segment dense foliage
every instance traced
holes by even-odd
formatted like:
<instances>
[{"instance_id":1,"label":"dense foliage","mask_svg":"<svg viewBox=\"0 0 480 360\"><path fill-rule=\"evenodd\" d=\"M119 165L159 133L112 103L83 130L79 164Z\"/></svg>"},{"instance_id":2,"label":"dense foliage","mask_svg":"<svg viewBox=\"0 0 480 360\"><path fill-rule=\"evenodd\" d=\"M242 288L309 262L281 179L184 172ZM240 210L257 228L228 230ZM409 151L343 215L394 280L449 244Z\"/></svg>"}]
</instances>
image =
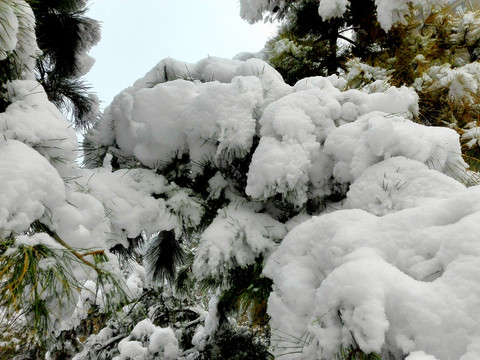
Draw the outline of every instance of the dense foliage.
<instances>
[{"instance_id":1,"label":"dense foliage","mask_svg":"<svg viewBox=\"0 0 480 360\"><path fill-rule=\"evenodd\" d=\"M477 15L470 13L461 18L434 11L423 26L409 15L413 4L426 8L428 1L372 3L335 0L311 1L241 0L243 17L255 22L267 14L290 21L291 38L312 36L323 45L304 58L320 60L321 66L290 77L290 86L274 68L260 59L232 60L209 57L192 65L167 58L117 96L84 138L84 166L77 164L77 139L67 120L54 105L50 87L57 73L66 78L79 76L82 55L98 38L94 22L83 17L84 1L32 3L33 11L24 0L0 2L0 15L24 26L0 27L3 107L0 113L0 323L0 358L93 359L135 360L162 359L353 359L466 360L478 357L480 310L480 248L474 235L480 231L478 177L462 158L458 130L471 150L477 146L476 102L479 82ZM77 41L67 49L49 33L58 16L72 24ZM347 41L346 53L340 53L339 40L350 26L363 41ZM75 31L76 26L94 29L91 38ZM37 17L37 42L35 36L33 12ZM5 33L19 41L7 42ZM314 74L318 70L322 76L295 78Z\"/></svg>"},{"instance_id":2,"label":"dense foliage","mask_svg":"<svg viewBox=\"0 0 480 360\"><path fill-rule=\"evenodd\" d=\"M477 62L479 41L478 30L480 15L475 13L456 12L446 4L436 5L426 9L411 6L405 13L403 22L393 25L387 32L382 28L375 15L376 10L373 1L352 1L347 3L346 10L340 18L334 17L324 21L318 12L318 1L295 1L284 9L284 22L277 36L268 42L266 48L268 61L292 84L304 77L343 72L349 80L349 87L356 88L380 79L394 86L414 86L419 96L419 114L417 121L427 125L446 126L457 130L464 140L463 152L466 160L475 170L478 166L479 148L473 140L471 128L477 127L480 117L475 76L477 70L470 70ZM328 37L332 32L336 33L328 44Z\"/></svg>"},{"instance_id":3,"label":"dense foliage","mask_svg":"<svg viewBox=\"0 0 480 360\"><path fill-rule=\"evenodd\" d=\"M346 62L354 56L364 60L369 58L373 53L377 51L376 46L386 36L386 32L380 27L375 15L375 4L373 0L351 1L342 17L323 20L318 11L318 0L304 0L292 2L279 30L277 35L267 43L266 48L268 60L282 75L287 83L292 84L303 78L310 76L326 76L335 74L342 70L346 70Z\"/></svg>"},{"instance_id":4,"label":"dense foliage","mask_svg":"<svg viewBox=\"0 0 480 360\"><path fill-rule=\"evenodd\" d=\"M100 27L97 21L85 16L86 8L86 0L55 0L41 1L31 0L30 3L36 19L36 27L37 43L43 54L37 59L35 75L37 81L43 86L51 101L64 111L65 115L72 117L76 127L80 130L86 129L95 119L98 113L98 100L89 87L82 78L90 69L95 60L86 53L100 40Z\"/></svg>"}]
</instances>

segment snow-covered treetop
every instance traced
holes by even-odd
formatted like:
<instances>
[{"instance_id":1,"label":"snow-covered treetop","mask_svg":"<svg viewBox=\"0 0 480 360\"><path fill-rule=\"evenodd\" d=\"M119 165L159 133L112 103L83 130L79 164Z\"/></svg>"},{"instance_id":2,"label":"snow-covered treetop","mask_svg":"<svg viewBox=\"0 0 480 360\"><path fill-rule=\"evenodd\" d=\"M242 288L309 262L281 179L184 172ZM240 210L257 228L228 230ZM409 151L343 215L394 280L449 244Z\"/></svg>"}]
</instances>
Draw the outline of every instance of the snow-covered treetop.
<instances>
[{"instance_id":1,"label":"snow-covered treetop","mask_svg":"<svg viewBox=\"0 0 480 360\"><path fill-rule=\"evenodd\" d=\"M375 0L377 14L377 18L383 29L387 31L396 23L405 23L405 18L410 12L410 6L415 6L419 8L426 9L430 8L432 4L437 4L439 0ZM265 16L282 17L287 8L292 5L292 1L278 0L240 0L240 14L242 18L251 23L262 20ZM346 11L350 0L320 0L319 3L318 11L323 20L326 20L337 17L342 17Z\"/></svg>"}]
</instances>

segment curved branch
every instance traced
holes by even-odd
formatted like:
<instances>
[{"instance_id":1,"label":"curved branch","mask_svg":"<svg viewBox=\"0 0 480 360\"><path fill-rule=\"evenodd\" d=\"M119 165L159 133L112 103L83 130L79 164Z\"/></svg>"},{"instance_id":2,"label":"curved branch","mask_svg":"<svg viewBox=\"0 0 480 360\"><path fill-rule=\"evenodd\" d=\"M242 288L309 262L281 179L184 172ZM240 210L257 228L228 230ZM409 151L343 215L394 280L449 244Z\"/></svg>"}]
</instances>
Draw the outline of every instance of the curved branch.
<instances>
[{"instance_id":1,"label":"curved branch","mask_svg":"<svg viewBox=\"0 0 480 360\"><path fill-rule=\"evenodd\" d=\"M351 39L344 36L340 34L338 34L337 37L350 43L356 47L358 47L358 44L354 41Z\"/></svg>"},{"instance_id":2,"label":"curved branch","mask_svg":"<svg viewBox=\"0 0 480 360\"><path fill-rule=\"evenodd\" d=\"M87 253L83 255L79 253L64 241L55 233L53 235L54 240L66 248L76 257L82 262L86 265L92 268L99 273L102 273L102 270L97 267L96 265L84 259L84 256L96 253L96 252Z\"/></svg>"}]
</instances>

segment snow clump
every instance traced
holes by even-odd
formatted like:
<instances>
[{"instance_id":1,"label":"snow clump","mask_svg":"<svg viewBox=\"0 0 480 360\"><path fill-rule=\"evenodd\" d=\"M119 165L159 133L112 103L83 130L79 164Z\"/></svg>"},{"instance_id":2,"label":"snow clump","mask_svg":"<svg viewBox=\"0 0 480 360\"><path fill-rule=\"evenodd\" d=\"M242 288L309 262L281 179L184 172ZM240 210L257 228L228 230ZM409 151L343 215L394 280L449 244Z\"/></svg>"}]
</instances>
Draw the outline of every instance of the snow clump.
<instances>
[{"instance_id":1,"label":"snow clump","mask_svg":"<svg viewBox=\"0 0 480 360\"><path fill-rule=\"evenodd\" d=\"M217 169L207 179L209 199L226 200L200 237L194 262L194 271L199 278L222 277L234 266L245 266L255 263L257 257L268 258L264 273L274 281L267 311L271 317L272 339L275 355L281 355L295 347L299 353L284 356L288 359L332 358L348 347L357 346L361 351L414 359L465 360L477 352L480 294L475 293L480 252L473 234L477 234L480 193L478 187L466 188L460 181L467 173L467 164L462 160L458 134L451 129L422 126L411 121L418 115L418 97L413 89L390 87L384 84L348 90L346 81L334 76L303 79L290 88L269 65L257 59L244 61L209 58L188 66L170 59L162 62L142 79L119 94L107 110L105 117L87 136L87 141L97 154L110 153L121 166L139 163L160 172L173 162L181 160L194 177L206 176L206 169ZM334 205L341 210L304 217L300 208L339 192L343 194L344 201ZM249 156L251 161L247 172L244 195L235 190L235 182L228 170L234 162ZM150 351L143 341L154 332L150 329L148 335L140 339L132 335L119 346L122 354L131 351L144 356ZM274 202L279 200L297 210L300 215L284 225L278 212L270 211ZM195 345L200 348L208 336L207 331L198 328Z\"/></svg>"},{"instance_id":2,"label":"snow clump","mask_svg":"<svg viewBox=\"0 0 480 360\"><path fill-rule=\"evenodd\" d=\"M166 360L175 360L180 357L181 352L178 346L178 341L172 329L155 326L150 320L146 319L135 325L129 336L121 340L118 346L119 355L114 357L113 360L127 360L131 359L140 360L145 360L156 357Z\"/></svg>"},{"instance_id":3,"label":"snow clump","mask_svg":"<svg viewBox=\"0 0 480 360\"><path fill-rule=\"evenodd\" d=\"M25 0L8 0L0 2L0 61L7 59L8 56L13 56L14 60L12 64L17 67L16 70L23 79L34 79L33 71L36 57L41 53L36 42L35 25L35 18L32 9Z\"/></svg>"}]
</instances>

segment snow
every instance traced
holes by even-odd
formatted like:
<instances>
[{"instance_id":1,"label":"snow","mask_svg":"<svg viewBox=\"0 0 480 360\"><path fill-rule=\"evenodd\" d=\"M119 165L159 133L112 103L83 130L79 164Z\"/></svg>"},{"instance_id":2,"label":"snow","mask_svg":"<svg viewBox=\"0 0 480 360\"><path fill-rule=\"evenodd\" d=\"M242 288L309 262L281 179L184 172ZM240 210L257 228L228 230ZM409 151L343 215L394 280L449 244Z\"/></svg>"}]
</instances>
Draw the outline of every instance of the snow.
<instances>
[{"instance_id":1,"label":"snow","mask_svg":"<svg viewBox=\"0 0 480 360\"><path fill-rule=\"evenodd\" d=\"M138 340L143 340L151 335L155 331L156 327L150 320L146 319L144 319L135 325L135 326L130 334L131 338Z\"/></svg>"},{"instance_id":2,"label":"snow","mask_svg":"<svg viewBox=\"0 0 480 360\"><path fill-rule=\"evenodd\" d=\"M269 3L272 3L268 0L240 0L240 16L247 21L252 24L262 19L263 14L266 10L273 9L273 7L269 7Z\"/></svg>"},{"instance_id":3,"label":"snow","mask_svg":"<svg viewBox=\"0 0 480 360\"><path fill-rule=\"evenodd\" d=\"M431 6L436 4L436 0L391 0L387 1L381 0L375 0L376 7L377 11L377 19L383 29L387 31L390 30L393 25L397 23L406 24L407 22L406 18L410 13L410 6L412 5L427 12L431 7Z\"/></svg>"},{"instance_id":4,"label":"snow","mask_svg":"<svg viewBox=\"0 0 480 360\"><path fill-rule=\"evenodd\" d=\"M148 348L151 353L160 353L163 355L163 359L168 360L175 360L179 358L181 352L178 347L178 342L172 329L170 328L157 328L152 334L150 338L150 342Z\"/></svg>"},{"instance_id":5,"label":"snow","mask_svg":"<svg viewBox=\"0 0 480 360\"><path fill-rule=\"evenodd\" d=\"M43 217L51 216L52 210L61 205L66 199L66 194L63 182L55 168L40 154L23 143L16 140L2 140L0 142L0 183L2 184L0 192L0 237L8 237L11 233L20 234L28 230L32 222Z\"/></svg>"},{"instance_id":6,"label":"snow","mask_svg":"<svg viewBox=\"0 0 480 360\"><path fill-rule=\"evenodd\" d=\"M423 163L409 159L403 156L397 156L385 160L367 168L350 186L344 205L345 208L362 209L377 215L381 216L407 208L411 208L434 201L440 198L448 198L454 194L465 191L465 186L459 182L439 172L429 168Z\"/></svg>"},{"instance_id":7,"label":"snow","mask_svg":"<svg viewBox=\"0 0 480 360\"><path fill-rule=\"evenodd\" d=\"M147 360L148 350L147 348L143 347L141 342L137 341L122 341L118 345L118 349L120 352L120 356L113 358L113 360Z\"/></svg>"},{"instance_id":8,"label":"snow","mask_svg":"<svg viewBox=\"0 0 480 360\"><path fill-rule=\"evenodd\" d=\"M348 3L348 0L323 0L320 1L318 10L323 19L325 20L336 17L342 17L346 11Z\"/></svg>"},{"instance_id":9,"label":"snow","mask_svg":"<svg viewBox=\"0 0 480 360\"><path fill-rule=\"evenodd\" d=\"M341 126L330 134L325 143L327 153L332 154L335 161L333 172L335 178L341 182L351 182L359 176L369 167L382 160L395 156L402 156L422 162L432 168L452 176L460 178L464 175L467 166L462 158L457 133L447 128L426 127L399 116L389 116L384 113L372 112L359 118L354 122Z\"/></svg>"},{"instance_id":10,"label":"snow","mask_svg":"<svg viewBox=\"0 0 480 360\"><path fill-rule=\"evenodd\" d=\"M214 277L221 280L235 267L252 265L261 259L266 261L264 274L274 281L268 304L274 353L285 359L334 358L344 347L357 346L363 351L412 360L471 360L480 357L480 248L477 237L480 230L480 186L466 187L467 165L462 158L458 134L453 129L422 126L412 121L418 114L418 97L413 88L387 86L388 73L352 62L352 73L362 74L367 83L349 89L347 79L338 76L306 78L292 87L284 83L279 73L260 59L233 60L209 57L191 65L167 58L116 97L94 128L86 136L86 143L93 151L85 156L90 168L81 168L76 162L77 153L76 136L66 120L49 101L40 84L25 79L7 83L5 90L10 105L0 116L0 237L16 236L12 249L41 244L54 249L64 249L55 238L43 233L26 235L32 223L39 220L72 248L104 250L107 261L102 268L120 274L118 261L108 250L118 244L128 247L130 239L141 235L147 238L160 231L174 231L178 237L201 227L192 270L198 280ZM156 326L150 319L143 319L119 343L117 360L158 358L177 359L182 355L174 328ZM455 68L435 66L416 82L417 88L444 89L454 100L471 101L478 89L479 64ZM62 310L60 325L63 330L79 325L93 303L103 310L108 292L97 291L94 272L76 264L71 271L83 284L75 305ZM201 351L219 326L217 296L211 297L203 326L198 327L191 343ZM407 0L376 1L380 22L385 29L404 18ZM240 7L244 18L255 22L280 1L243 0ZM144 268L138 265L131 269L125 284L130 296L140 297L147 286ZM206 186L199 191L169 181L168 174L160 175L172 164ZM346 0L323 0L319 11L325 16L338 16L345 11ZM477 127L472 127L463 136L471 147L478 143ZM103 330L90 341L106 342L113 337L113 331ZM202 223L212 201L220 203L210 222ZM249 160L248 169L238 176L236 163ZM48 257L38 267L46 271L56 264ZM341 202L331 203L329 196L333 194L343 197ZM16 45L12 42L1 47L9 52ZM4 12L14 23L14 12ZM306 207L317 207L308 216ZM298 353L283 355L293 348ZM415 2L427 7L427 0Z\"/></svg>"},{"instance_id":11,"label":"snow","mask_svg":"<svg viewBox=\"0 0 480 360\"><path fill-rule=\"evenodd\" d=\"M436 4L436 0L375 0L377 15L377 19L383 29L387 31L396 23L406 23L406 17L410 12L410 6L412 5L423 10L428 11L432 5ZM254 23L263 19L266 21L277 17L281 17L282 12L290 3L284 0L240 0L240 16L250 23ZM327 21L332 18L341 17L345 14L348 4L348 0L320 0L318 11L323 21ZM275 15L276 10L281 15Z\"/></svg>"},{"instance_id":12,"label":"snow","mask_svg":"<svg viewBox=\"0 0 480 360\"><path fill-rule=\"evenodd\" d=\"M162 194L167 188L165 179L148 170L139 169L130 171L126 170L120 170L113 173L102 169L93 170L87 169L78 169L75 177L66 184L71 188L69 201L63 208L56 213L58 219L56 223L63 227L58 227L57 232L71 238L70 242L82 247L90 247L101 246L108 249L118 243L128 247L127 238L133 238L137 236L143 231L150 235L160 230L170 230L177 226L174 218L170 221L160 221L168 216L167 207L164 199L155 199L151 196L153 193ZM105 235L108 231L108 242ZM105 239L103 245L100 239Z\"/></svg>"},{"instance_id":13,"label":"snow","mask_svg":"<svg viewBox=\"0 0 480 360\"><path fill-rule=\"evenodd\" d=\"M456 191L443 199L420 201L411 207L378 217L361 210L342 210L316 217L294 228L268 260L264 273L274 280L274 291L270 297L268 311L272 318L272 330L298 336L308 331L314 339L302 358L314 360L319 353L328 358L355 341L364 352L392 353L400 356L415 351L421 351L441 359L460 359L477 340L478 332L475 325L479 319L471 310L479 306L479 295L472 284L479 275L478 258L480 251L475 238L479 210L480 186ZM289 343L280 342L276 347L278 352Z\"/></svg>"},{"instance_id":14,"label":"snow","mask_svg":"<svg viewBox=\"0 0 480 360\"><path fill-rule=\"evenodd\" d=\"M213 336L219 325L219 320L217 315L218 311L218 298L215 296L210 299L208 306L208 311L205 315L205 326L202 325L198 326L192 339L192 343L197 349L201 350L205 348L207 341L209 337Z\"/></svg>"},{"instance_id":15,"label":"snow","mask_svg":"<svg viewBox=\"0 0 480 360\"><path fill-rule=\"evenodd\" d=\"M43 245L49 248L57 249L60 248L59 244L54 241L50 236L44 233L38 233L31 236L25 235L21 235L16 237L14 245L15 247L19 248L23 246L34 247L38 245ZM42 259L44 266L49 267L54 259L49 258ZM40 262L39 265L40 267Z\"/></svg>"},{"instance_id":16,"label":"snow","mask_svg":"<svg viewBox=\"0 0 480 360\"><path fill-rule=\"evenodd\" d=\"M208 58L190 66L172 59L165 59L132 86L117 95L111 105L106 109L103 120L96 130L87 134L87 140L99 144L108 145L114 137L124 157L134 156L149 168L161 168L172 159L186 153L197 166L194 173L206 163L224 161L226 166L235 158L242 157L250 150L256 129L256 122L264 106L291 91L290 87L284 83L279 73L264 62L255 58L245 61ZM99 128L110 121L115 128L114 135ZM165 73L175 72L174 81L165 82ZM202 83L197 80L208 79L207 83Z\"/></svg>"},{"instance_id":17,"label":"snow","mask_svg":"<svg viewBox=\"0 0 480 360\"><path fill-rule=\"evenodd\" d=\"M220 172L217 172L208 182L210 193L209 197L213 199L218 199L221 195L221 194L225 189L228 185L228 181L224 178Z\"/></svg>"},{"instance_id":18,"label":"snow","mask_svg":"<svg viewBox=\"0 0 480 360\"><path fill-rule=\"evenodd\" d=\"M143 293L143 289L147 287L146 280L146 272L144 268L138 264L132 262L131 267L132 268L131 273L126 280L126 285L128 289L130 297L135 299L140 297Z\"/></svg>"},{"instance_id":19,"label":"snow","mask_svg":"<svg viewBox=\"0 0 480 360\"><path fill-rule=\"evenodd\" d=\"M219 210L217 216L203 233L197 251L197 255L193 266L196 276L201 279L213 275L220 275L237 265L244 266L254 264L258 257L268 255L275 247L276 242L280 240L286 233L284 225L265 214L256 213L247 207L232 202L228 207Z\"/></svg>"},{"instance_id":20,"label":"snow","mask_svg":"<svg viewBox=\"0 0 480 360\"><path fill-rule=\"evenodd\" d=\"M456 22L453 28L453 33L450 38L454 42L465 42L469 46L473 46L477 43L480 38L480 34L479 21L474 12L465 12L462 17L452 19Z\"/></svg>"},{"instance_id":21,"label":"snow","mask_svg":"<svg viewBox=\"0 0 480 360\"><path fill-rule=\"evenodd\" d=\"M53 103L49 102L46 94L41 85L34 81L16 80L6 84L6 99L11 103L4 112L0 114L0 131L5 139L14 139L29 145L51 162L60 172L66 162L74 162L77 157L77 138L73 129Z\"/></svg>"},{"instance_id":22,"label":"snow","mask_svg":"<svg viewBox=\"0 0 480 360\"><path fill-rule=\"evenodd\" d=\"M189 195L188 191L181 189L176 189L171 197L166 201L166 205L172 213L178 216L180 224L180 228L193 228L199 225L204 211L201 205L200 200L193 197ZM179 231L180 236L181 231Z\"/></svg>"},{"instance_id":23,"label":"snow","mask_svg":"<svg viewBox=\"0 0 480 360\"><path fill-rule=\"evenodd\" d=\"M282 198L298 207L302 206L307 201L308 181L308 176L307 171L311 166L311 162L307 155L300 145L295 143L281 142L274 138L264 137L261 140L252 159L252 163L249 170L246 194L257 199L266 199L273 196L277 193L282 194Z\"/></svg>"},{"instance_id":24,"label":"snow","mask_svg":"<svg viewBox=\"0 0 480 360\"><path fill-rule=\"evenodd\" d=\"M35 64L35 58L41 53L36 43L35 26L35 19L32 10L26 1L22 0L11 0L9 1L4 1L0 3L0 60L4 60L9 56L13 56L16 69L22 79L34 79L33 71Z\"/></svg>"},{"instance_id":25,"label":"snow","mask_svg":"<svg viewBox=\"0 0 480 360\"><path fill-rule=\"evenodd\" d=\"M81 169L76 161L77 153L77 139L75 133L68 122L48 99L40 84L27 80L16 80L5 85L6 96L10 104L0 116L0 180L2 184L0 192L0 234L2 238L14 235L16 240L15 248L27 244L42 244L53 250L67 251L58 241L43 233L38 233L31 236L24 235L35 221L42 223L70 247L74 248L103 251L108 260L99 266L115 276L119 275L118 261L107 251L118 243L128 247L128 238L134 238L143 233L150 235L162 230L176 230L184 226L184 222L198 223L200 214L197 203L186 194L182 196L164 178L147 169L111 171L113 169ZM71 297L72 304L62 304L62 311L54 313L62 318L61 329L67 329L77 325L86 314L82 304L75 308L75 303L80 293ZM95 272L79 263L69 264L71 274L81 283L88 279L95 280ZM132 278L129 285L132 293L138 294L140 285ZM40 267L46 269L53 264L45 260ZM165 198L153 198L153 194L165 194ZM94 262L91 256L86 256L85 260ZM52 296L52 306L58 305ZM98 301L103 308L101 296Z\"/></svg>"},{"instance_id":26,"label":"snow","mask_svg":"<svg viewBox=\"0 0 480 360\"><path fill-rule=\"evenodd\" d=\"M409 152L407 156L419 156L427 151L423 160L438 159L442 168L458 164L460 174L465 165L459 155L458 138L455 132L449 130L443 137L452 137L444 143L453 145L445 149L446 155L437 147L433 132L430 140L426 139L414 129L418 126L404 117L410 118L418 112L417 97L413 91L405 87L397 88L390 87L381 93L368 93L357 90L340 91L336 86L342 86L335 77L305 79L295 85L293 92L269 104L264 111L259 123L261 137L259 145L254 152L248 175L246 193L256 199L266 199L280 193L283 199L297 207L304 206L312 192L319 197L330 196L332 176L339 182L350 182L368 167L381 159ZM391 132L388 123L406 129ZM419 137L417 146L413 147L415 137ZM428 151L428 143L432 143L431 155ZM426 147L418 154L412 154L419 151L421 147ZM389 114L404 115L395 117ZM412 137L406 134L411 131Z\"/></svg>"},{"instance_id":27,"label":"snow","mask_svg":"<svg viewBox=\"0 0 480 360\"><path fill-rule=\"evenodd\" d=\"M227 201L200 236L193 267L197 279L222 278L234 267L254 264L260 257L268 259L263 273L274 281L268 307L274 351L279 356L288 348L297 347L303 359L332 358L344 347L357 344L362 351L405 357L445 360L458 359L476 354L478 316L470 312L480 307L478 291L474 290L480 252L473 234L477 234L480 187L466 188L467 164L462 160L458 134L452 129L422 126L412 121L418 114L418 96L412 88L388 86L384 81L389 75L374 68L360 68L368 82L355 89L347 89L347 81L337 76L304 79L289 88L268 65L257 59L244 61L209 58L191 66L189 78L149 85L143 79L116 97L104 119L87 137L92 148L105 149L126 164L139 163L158 172L181 154L188 154L186 165L193 176L205 176L205 166L198 166L199 158L217 170L207 177L209 199L220 199L224 194ZM165 188L158 191L147 190L144 195L164 193L166 213L177 215L178 229L199 224L204 203L187 190L165 182ZM233 179L224 168L238 159L243 159L249 151L252 156L246 179L245 197L232 190ZM321 201L340 190L346 198L332 207L336 209L310 217L300 211L311 200ZM284 224L271 206L275 200L299 210L300 214ZM196 349L203 347L211 333L207 328L215 319L211 316L203 327L199 327L194 338ZM200 84L201 73L214 74L218 67L218 78ZM134 220L122 219L123 223L134 225ZM171 67L181 67L181 63L172 62ZM254 137L258 137L258 145L253 148ZM111 157L104 162L110 168ZM153 70L145 78L153 78ZM284 358L298 358L296 354Z\"/></svg>"},{"instance_id":28,"label":"snow","mask_svg":"<svg viewBox=\"0 0 480 360\"><path fill-rule=\"evenodd\" d=\"M224 206L201 235L194 263L194 272L199 279L211 276L222 278L232 267L253 264L259 256L268 259L263 273L273 280L273 291L269 297L268 310L271 320L273 352L287 359L332 358L344 348L357 345L362 351L400 358L433 360L474 359L479 353L478 310L480 306L478 287L480 249L477 244L480 186L466 187L467 164L462 160L458 134L452 129L422 126L412 121L418 114L418 97L411 87L393 88L383 82L389 75L373 68L358 68L369 82L355 89L347 89L347 80L335 76L303 79L290 89L282 85L272 96L267 92L260 68L270 69L258 60L248 66L216 58L209 71L219 66L223 83L212 81L202 84L178 79L164 85L158 94L167 98L171 108L163 106L161 111L181 119L174 111L189 101L188 89L201 88L201 95L194 94L199 113L215 114L210 96L218 89L228 92L232 84L248 81L249 91L256 94L249 108L252 113L246 124L255 124L247 134L239 133L242 144L249 144L249 137L258 136L258 146L253 149L245 191L250 198L228 195L229 204ZM302 213L284 224L278 221L275 212L268 213L273 198L300 209L313 198L323 199L339 189L344 191L345 199L330 210L312 217ZM477 90L470 82L475 82L478 75L476 66L469 66L452 73L449 68L439 67L429 69L430 87L434 83L469 101L468 94ZM178 151L191 151L195 142L192 132L179 124L168 125L172 118L166 118L168 129ZM232 180L218 170L208 181L210 198L217 199L229 192ZM101 146L114 146L112 138L125 136L123 127L109 129L101 122L91 137ZM232 129L240 129L243 119L244 105L231 100L229 108ZM206 138L220 122L210 123L208 116L195 127L195 136ZM135 108L137 89L129 99L127 90L113 103L120 108ZM210 333L206 327L198 327L193 344L198 348L203 347ZM199 152L217 154L221 136ZM476 127L464 133L464 140L477 141ZM186 101L177 104L172 92L182 93ZM452 81L461 77L470 74L461 88ZM230 157L223 155L227 162L245 155L234 151ZM266 77L272 84L279 80L274 72ZM202 175L202 168L191 165L197 177ZM258 69L252 72L242 72L253 65ZM228 147L235 142L231 136L226 142ZM226 76L235 67L235 76ZM127 121L135 126L134 116ZM286 355L293 348L298 352ZM110 124L117 119L105 120Z\"/></svg>"},{"instance_id":29,"label":"snow","mask_svg":"<svg viewBox=\"0 0 480 360\"><path fill-rule=\"evenodd\" d=\"M186 152L200 164L218 159L223 153L227 154L226 158L235 154L245 154L252 145L251 139L255 131L255 120L252 116L256 107L261 106L260 101L263 90L260 81L254 77L235 78L230 84L214 83L203 84L181 80L156 85L152 88L139 89L133 96L125 92L117 96L111 106L119 106L111 110L117 132L116 140L126 155L134 155L144 164L150 167L160 167L171 159ZM233 106L238 110L233 118L230 110Z\"/></svg>"},{"instance_id":30,"label":"snow","mask_svg":"<svg viewBox=\"0 0 480 360\"><path fill-rule=\"evenodd\" d=\"M148 319L144 319L135 325L129 336L121 340L118 346L119 355L113 359L122 360L145 360L158 357L167 360L174 360L178 359L181 353L178 347L178 341L175 336L174 331L170 328L163 328L156 326Z\"/></svg>"},{"instance_id":31,"label":"snow","mask_svg":"<svg viewBox=\"0 0 480 360\"><path fill-rule=\"evenodd\" d=\"M456 101L463 101L474 104L479 85L480 79L480 64L476 63L470 63L451 70L450 65L433 66L426 70L422 77L415 80L414 86L419 90L435 91L442 90L447 90L449 98Z\"/></svg>"},{"instance_id":32,"label":"snow","mask_svg":"<svg viewBox=\"0 0 480 360\"><path fill-rule=\"evenodd\" d=\"M95 58L92 57L85 52L76 55L77 69L78 67L76 74L78 76L82 76L86 74L90 71L93 66L95 62Z\"/></svg>"},{"instance_id":33,"label":"snow","mask_svg":"<svg viewBox=\"0 0 480 360\"><path fill-rule=\"evenodd\" d=\"M469 140L466 144L467 148L472 148L476 146L480 145L480 128L478 127L473 127L473 128L466 130L462 136L461 135L462 140Z\"/></svg>"},{"instance_id":34,"label":"snow","mask_svg":"<svg viewBox=\"0 0 480 360\"><path fill-rule=\"evenodd\" d=\"M417 351L410 353L406 358L406 360L436 360L438 359L433 356L425 354L423 351Z\"/></svg>"},{"instance_id":35,"label":"snow","mask_svg":"<svg viewBox=\"0 0 480 360\"><path fill-rule=\"evenodd\" d=\"M2 2L0 5L0 60L3 60L7 58L7 54L15 49L18 41L17 37L19 22L13 8L10 4L6 2Z\"/></svg>"}]
</instances>

